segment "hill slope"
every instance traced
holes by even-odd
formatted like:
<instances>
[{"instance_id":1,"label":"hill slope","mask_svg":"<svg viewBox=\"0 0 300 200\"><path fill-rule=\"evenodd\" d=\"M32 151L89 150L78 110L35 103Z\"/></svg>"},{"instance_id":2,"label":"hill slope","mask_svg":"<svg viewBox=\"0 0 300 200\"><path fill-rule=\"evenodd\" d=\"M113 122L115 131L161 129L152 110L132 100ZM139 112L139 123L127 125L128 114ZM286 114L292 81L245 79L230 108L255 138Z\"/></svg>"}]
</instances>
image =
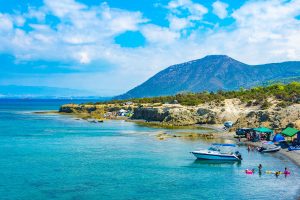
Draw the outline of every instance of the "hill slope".
<instances>
[{"instance_id":1,"label":"hill slope","mask_svg":"<svg viewBox=\"0 0 300 200\"><path fill-rule=\"evenodd\" d=\"M239 89L241 87L247 88L253 86L276 81L292 79L299 79L300 75L300 62L288 62L259 65L247 65L225 55L212 55L196 60L171 66L158 73L142 84L136 87L124 94L116 97L116 99L122 99L157 96L172 95L182 92L198 92L202 91L231 90Z\"/></svg>"}]
</instances>

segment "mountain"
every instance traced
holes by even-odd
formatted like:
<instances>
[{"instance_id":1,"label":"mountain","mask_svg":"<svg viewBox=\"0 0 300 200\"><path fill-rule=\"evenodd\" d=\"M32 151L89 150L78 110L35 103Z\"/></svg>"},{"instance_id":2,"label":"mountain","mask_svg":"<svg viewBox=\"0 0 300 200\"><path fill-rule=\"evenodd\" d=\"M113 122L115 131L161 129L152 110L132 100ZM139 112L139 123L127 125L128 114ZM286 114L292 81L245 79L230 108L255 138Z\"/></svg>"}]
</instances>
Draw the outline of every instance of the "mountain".
<instances>
[{"instance_id":1,"label":"mountain","mask_svg":"<svg viewBox=\"0 0 300 200\"><path fill-rule=\"evenodd\" d=\"M117 99L123 99L171 95L184 92L197 92L206 91L229 90L233 90L241 88L248 88L253 86L262 85L271 82L275 82L283 80L300 80L300 62L296 61L291 62L275 63L259 65L249 65L238 61L225 55L211 55L200 59L191 61L184 63L171 66L161 71L145 82L122 95L115 97Z\"/></svg>"}]
</instances>

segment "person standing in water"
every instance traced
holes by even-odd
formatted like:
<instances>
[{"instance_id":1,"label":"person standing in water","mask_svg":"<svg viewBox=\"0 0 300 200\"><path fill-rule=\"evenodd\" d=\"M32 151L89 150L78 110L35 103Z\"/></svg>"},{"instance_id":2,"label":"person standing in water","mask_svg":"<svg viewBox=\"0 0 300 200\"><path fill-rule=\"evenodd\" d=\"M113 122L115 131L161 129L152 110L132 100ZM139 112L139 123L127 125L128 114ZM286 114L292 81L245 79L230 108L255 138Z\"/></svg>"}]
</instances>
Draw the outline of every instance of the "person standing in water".
<instances>
[{"instance_id":1,"label":"person standing in water","mask_svg":"<svg viewBox=\"0 0 300 200\"><path fill-rule=\"evenodd\" d=\"M262 165L260 163L258 167L259 176L261 176L262 172Z\"/></svg>"},{"instance_id":2,"label":"person standing in water","mask_svg":"<svg viewBox=\"0 0 300 200\"><path fill-rule=\"evenodd\" d=\"M262 167L262 164L259 164L258 169L261 174Z\"/></svg>"},{"instance_id":3,"label":"person standing in water","mask_svg":"<svg viewBox=\"0 0 300 200\"><path fill-rule=\"evenodd\" d=\"M290 173L290 170L289 172L287 167L285 167L284 174L286 178Z\"/></svg>"}]
</instances>

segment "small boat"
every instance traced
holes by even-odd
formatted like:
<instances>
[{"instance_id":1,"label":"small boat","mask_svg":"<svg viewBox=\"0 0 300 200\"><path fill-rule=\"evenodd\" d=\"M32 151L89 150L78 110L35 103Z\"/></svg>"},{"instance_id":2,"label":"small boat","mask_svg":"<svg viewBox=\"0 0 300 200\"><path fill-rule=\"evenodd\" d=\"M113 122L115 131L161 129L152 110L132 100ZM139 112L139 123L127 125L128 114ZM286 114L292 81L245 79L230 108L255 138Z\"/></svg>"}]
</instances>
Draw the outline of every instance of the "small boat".
<instances>
[{"instance_id":1,"label":"small boat","mask_svg":"<svg viewBox=\"0 0 300 200\"><path fill-rule=\"evenodd\" d=\"M98 122L97 119L91 118L92 119L87 119L88 122L93 123L97 123Z\"/></svg>"},{"instance_id":2,"label":"small boat","mask_svg":"<svg viewBox=\"0 0 300 200\"><path fill-rule=\"evenodd\" d=\"M276 146L273 142L265 142L261 144L263 145L262 146L257 148L258 151L262 153L270 153L279 151L281 148L280 146Z\"/></svg>"},{"instance_id":3,"label":"small boat","mask_svg":"<svg viewBox=\"0 0 300 200\"><path fill-rule=\"evenodd\" d=\"M300 150L300 145L296 146L289 146L288 149L290 151Z\"/></svg>"},{"instance_id":4,"label":"small boat","mask_svg":"<svg viewBox=\"0 0 300 200\"><path fill-rule=\"evenodd\" d=\"M232 144L219 144L215 143L208 149L202 149L191 152L197 159L214 160L221 160L234 161L238 161L242 160L242 158L241 154L237 151L234 152L232 148L236 147L236 145Z\"/></svg>"}]
</instances>

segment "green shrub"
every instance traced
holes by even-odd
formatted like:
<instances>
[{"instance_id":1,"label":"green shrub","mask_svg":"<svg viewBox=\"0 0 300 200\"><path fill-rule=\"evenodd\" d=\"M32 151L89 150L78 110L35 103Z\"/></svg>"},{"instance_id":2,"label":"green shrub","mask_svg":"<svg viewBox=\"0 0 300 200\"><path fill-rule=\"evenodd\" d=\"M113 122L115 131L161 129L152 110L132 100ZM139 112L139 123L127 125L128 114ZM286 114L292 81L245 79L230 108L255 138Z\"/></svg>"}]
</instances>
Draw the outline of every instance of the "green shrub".
<instances>
[{"instance_id":1,"label":"green shrub","mask_svg":"<svg viewBox=\"0 0 300 200\"><path fill-rule=\"evenodd\" d=\"M286 102L284 101L279 103L278 102L277 107L284 108L285 108L291 105L293 103L289 102Z\"/></svg>"},{"instance_id":2,"label":"green shrub","mask_svg":"<svg viewBox=\"0 0 300 200\"><path fill-rule=\"evenodd\" d=\"M265 109L270 106L267 100L270 96L276 99L287 103L287 105L300 101L300 82L294 82L285 85L283 84L274 84L269 86L263 87L254 87L250 89L246 89L242 88L240 90L232 91L228 91L208 92L206 91L198 93L193 93L189 92L177 94L173 96L165 96L146 98L136 98L129 100L137 104L150 103L159 103L172 102L176 99L180 104L193 106L198 105L204 103L215 102L219 104L225 99L236 98L240 99L243 102L247 102L246 104L247 106L256 105L260 105ZM110 104L108 103L120 104L125 103L128 99L126 100L113 100L101 103L104 104Z\"/></svg>"},{"instance_id":3,"label":"green shrub","mask_svg":"<svg viewBox=\"0 0 300 200\"><path fill-rule=\"evenodd\" d=\"M264 110L269 108L272 104L270 102L266 101L264 101L261 106L261 109Z\"/></svg>"}]
</instances>

